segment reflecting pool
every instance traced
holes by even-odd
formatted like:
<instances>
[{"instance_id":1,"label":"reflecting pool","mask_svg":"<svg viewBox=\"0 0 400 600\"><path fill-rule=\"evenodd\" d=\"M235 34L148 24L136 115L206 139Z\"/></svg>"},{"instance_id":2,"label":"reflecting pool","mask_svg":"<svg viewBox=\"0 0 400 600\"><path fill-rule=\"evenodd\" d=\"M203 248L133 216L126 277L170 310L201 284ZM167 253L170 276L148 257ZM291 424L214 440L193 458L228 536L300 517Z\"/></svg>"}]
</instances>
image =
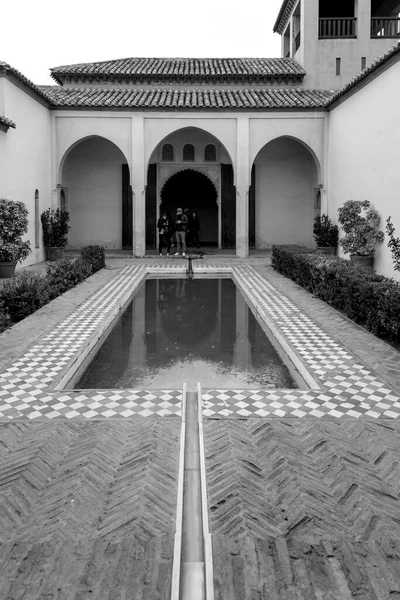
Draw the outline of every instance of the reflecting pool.
<instances>
[{"instance_id":1,"label":"reflecting pool","mask_svg":"<svg viewBox=\"0 0 400 600\"><path fill-rule=\"evenodd\" d=\"M287 368L250 309L240 291L231 279L203 279L168 278L164 279L147 279L138 290L116 325L98 351L93 360L74 387L78 389L125 388L180 388L183 381L192 382L200 381L203 387L232 388L293 388L297 387Z\"/></svg>"}]
</instances>

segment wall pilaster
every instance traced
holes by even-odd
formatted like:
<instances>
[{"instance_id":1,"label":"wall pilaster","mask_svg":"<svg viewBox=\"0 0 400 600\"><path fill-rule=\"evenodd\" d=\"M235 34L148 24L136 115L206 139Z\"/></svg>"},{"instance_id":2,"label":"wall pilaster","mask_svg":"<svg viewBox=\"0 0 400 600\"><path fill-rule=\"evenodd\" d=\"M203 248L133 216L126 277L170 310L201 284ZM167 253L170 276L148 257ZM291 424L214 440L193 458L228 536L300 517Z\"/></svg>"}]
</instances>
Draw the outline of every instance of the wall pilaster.
<instances>
[{"instance_id":1,"label":"wall pilaster","mask_svg":"<svg viewBox=\"0 0 400 600\"><path fill-rule=\"evenodd\" d=\"M249 118L246 116L240 116L237 120L237 161L236 184L236 255L241 258L246 258L249 254L249 240L248 213L250 177L249 150Z\"/></svg>"},{"instance_id":2,"label":"wall pilaster","mask_svg":"<svg viewBox=\"0 0 400 600\"><path fill-rule=\"evenodd\" d=\"M133 209L132 211L133 225L132 229L133 233L133 246L132 250L134 255L140 257L144 256L146 251L145 236L145 205L146 167L144 160L144 127L143 116L134 114L132 117L132 154L131 175L132 197Z\"/></svg>"}]
</instances>

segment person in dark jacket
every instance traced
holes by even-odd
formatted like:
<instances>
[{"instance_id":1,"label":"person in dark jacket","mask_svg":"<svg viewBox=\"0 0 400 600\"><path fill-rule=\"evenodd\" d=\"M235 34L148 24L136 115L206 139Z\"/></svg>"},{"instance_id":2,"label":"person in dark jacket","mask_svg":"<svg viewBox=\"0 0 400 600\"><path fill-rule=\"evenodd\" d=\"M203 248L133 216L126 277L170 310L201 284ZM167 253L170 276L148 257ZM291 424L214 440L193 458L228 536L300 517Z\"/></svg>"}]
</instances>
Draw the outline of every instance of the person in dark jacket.
<instances>
[{"instance_id":1,"label":"person in dark jacket","mask_svg":"<svg viewBox=\"0 0 400 600\"><path fill-rule=\"evenodd\" d=\"M186 255L186 231L188 222L188 218L183 212L181 208L178 208L175 219L175 232L177 248L176 256L182 253L182 257Z\"/></svg>"},{"instance_id":2,"label":"person in dark jacket","mask_svg":"<svg viewBox=\"0 0 400 600\"><path fill-rule=\"evenodd\" d=\"M165 211L163 211L158 221L157 225L159 232L159 253L161 257L163 254L163 247L166 246L167 252L168 257L170 252L171 246L171 230L170 221Z\"/></svg>"},{"instance_id":3,"label":"person in dark jacket","mask_svg":"<svg viewBox=\"0 0 400 600\"><path fill-rule=\"evenodd\" d=\"M199 242L199 238L200 226L198 214L194 211L191 216L191 221L190 225L191 233L191 239L192 245L197 247L198 249L200 245Z\"/></svg>"}]
</instances>

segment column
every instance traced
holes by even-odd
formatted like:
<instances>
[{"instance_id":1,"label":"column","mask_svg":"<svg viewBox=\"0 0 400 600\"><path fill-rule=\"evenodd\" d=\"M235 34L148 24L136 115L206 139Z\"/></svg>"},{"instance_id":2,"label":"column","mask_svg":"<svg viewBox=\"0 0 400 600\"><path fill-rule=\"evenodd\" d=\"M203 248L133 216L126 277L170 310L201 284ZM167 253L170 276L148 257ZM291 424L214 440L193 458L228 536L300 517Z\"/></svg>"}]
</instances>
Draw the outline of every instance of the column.
<instances>
[{"instance_id":1,"label":"column","mask_svg":"<svg viewBox=\"0 0 400 600\"><path fill-rule=\"evenodd\" d=\"M236 178L236 255L241 258L246 258L249 254L248 215L250 177L249 162L249 118L244 115L237 118L237 155Z\"/></svg>"},{"instance_id":2,"label":"column","mask_svg":"<svg viewBox=\"0 0 400 600\"><path fill-rule=\"evenodd\" d=\"M133 233L133 252L134 256L141 257L145 255L146 248L145 243L145 202L146 166L144 162L144 120L142 115L135 113L132 117L132 155L131 174L132 196L133 209L132 211L133 225L132 229Z\"/></svg>"}]
</instances>

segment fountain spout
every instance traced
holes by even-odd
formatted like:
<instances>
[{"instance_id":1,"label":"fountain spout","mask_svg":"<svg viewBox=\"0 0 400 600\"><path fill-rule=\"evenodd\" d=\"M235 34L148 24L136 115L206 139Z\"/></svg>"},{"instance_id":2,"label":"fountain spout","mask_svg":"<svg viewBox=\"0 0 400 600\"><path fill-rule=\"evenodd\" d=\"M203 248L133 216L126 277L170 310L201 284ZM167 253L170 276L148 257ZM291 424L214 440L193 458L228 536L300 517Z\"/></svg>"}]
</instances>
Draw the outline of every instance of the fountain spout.
<instances>
[{"instance_id":1,"label":"fountain spout","mask_svg":"<svg viewBox=\"0 0 400 600\"><path fill-rule=\"evenodd\" d=\"M194 274L192 264L192 257L190 254L188 257L188 265L186 270L186 274L188 278L193 278Z\"/></svg>"}]
</instances>

